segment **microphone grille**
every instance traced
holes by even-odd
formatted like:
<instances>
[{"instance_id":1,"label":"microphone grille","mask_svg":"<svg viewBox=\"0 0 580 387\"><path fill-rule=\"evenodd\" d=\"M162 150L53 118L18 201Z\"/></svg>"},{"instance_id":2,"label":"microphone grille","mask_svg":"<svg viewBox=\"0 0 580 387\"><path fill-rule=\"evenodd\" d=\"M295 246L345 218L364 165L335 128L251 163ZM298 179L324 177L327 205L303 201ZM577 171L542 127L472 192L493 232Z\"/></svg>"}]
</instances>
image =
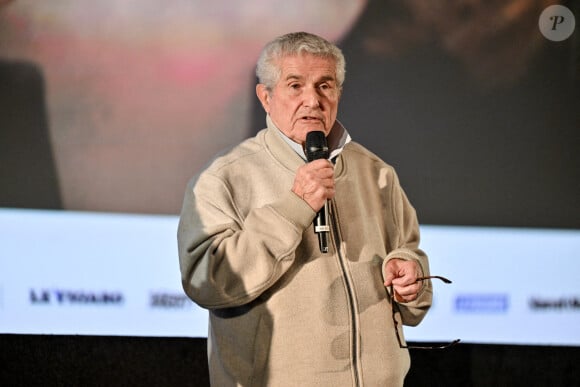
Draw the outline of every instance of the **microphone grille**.
<instances>
[{"instance_id":1,"label":"microphone grille","mask_svg":"<svg viewBox=\"0 0 580 387\"><path fill-rule=\"evenodd\" d=\"M329 156L329 149L327 143L326 137L322 131L312 131L307 134L305 145L305 151L307 159L310 162L314 160L321 159L327 159Z\"/></svg>"}]
</instances>

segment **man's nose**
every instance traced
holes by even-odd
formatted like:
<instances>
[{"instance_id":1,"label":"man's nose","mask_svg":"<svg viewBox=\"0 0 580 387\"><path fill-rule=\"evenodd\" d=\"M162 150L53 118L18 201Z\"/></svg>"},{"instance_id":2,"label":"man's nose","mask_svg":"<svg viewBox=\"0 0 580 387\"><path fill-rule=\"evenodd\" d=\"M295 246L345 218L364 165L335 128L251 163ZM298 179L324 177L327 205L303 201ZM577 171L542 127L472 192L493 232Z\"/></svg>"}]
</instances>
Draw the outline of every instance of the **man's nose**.
<instances>
[{"instance_id":1,"label":"man's nose","mask_svg":"<svg viewBox=\"0 0 580 387\"><path fill-rule=\"evenodd\" d=\"M320 96L316 87L307 87L306 89L305 87L304 98L304 106L312 108L316 108L320 107Z\"/></svg>"}]
</instances>

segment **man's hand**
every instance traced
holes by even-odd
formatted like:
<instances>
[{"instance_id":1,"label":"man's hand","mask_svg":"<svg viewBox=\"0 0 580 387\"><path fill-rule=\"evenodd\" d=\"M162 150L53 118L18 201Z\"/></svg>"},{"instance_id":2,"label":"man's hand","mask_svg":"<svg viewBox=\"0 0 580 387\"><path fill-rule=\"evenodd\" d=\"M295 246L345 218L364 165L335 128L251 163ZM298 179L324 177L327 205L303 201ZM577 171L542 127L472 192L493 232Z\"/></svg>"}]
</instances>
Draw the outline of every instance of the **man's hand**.
<instances>
[{"instance_id":1,"label":"man's hand","mask_svg":"<svg viewBox=\"0 0 580 387\"><path fill-rule=\"evenodd\" d=\"M324 159L318 159L300 166L297 171L292 189L293 192L307 202L312 209L317 212L322 208L325 202L333 197L335 193L334 170L332 163Z\"/></svg>"},{"instance_id":2,"label":"man's hand","mask_svg":"<svg viewBox=\"0 0 580 387\"><path fill-rule=\"evenodd\" d=\"M397 302L409 302L417 299L419 290L421 289L422 284L416 280L422 275L419 264L413 260L404 260L395 258L390 260L385 267L383 275L385 288L386 287L393 285L394 297Z\"/></svg>"}]
</instances>

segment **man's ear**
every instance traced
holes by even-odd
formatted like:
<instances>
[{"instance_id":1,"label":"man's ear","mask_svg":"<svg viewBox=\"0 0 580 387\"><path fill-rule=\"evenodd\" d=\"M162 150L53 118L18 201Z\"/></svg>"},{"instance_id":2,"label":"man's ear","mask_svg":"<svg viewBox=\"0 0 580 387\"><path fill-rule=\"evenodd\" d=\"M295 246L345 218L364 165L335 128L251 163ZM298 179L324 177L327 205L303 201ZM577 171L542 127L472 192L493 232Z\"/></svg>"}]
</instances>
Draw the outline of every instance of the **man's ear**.
<instances>
[{"instance_id":1,"label":"man's ear","mask_svg":"<svg viewBox=\"0 0 580 387\"><path fill-rule=\"evenodd\" d=\"M257 84L256 87L256 94L262 105L267 114L269 112L270 93L264 84Z\"/></svg>"}]
</instances>

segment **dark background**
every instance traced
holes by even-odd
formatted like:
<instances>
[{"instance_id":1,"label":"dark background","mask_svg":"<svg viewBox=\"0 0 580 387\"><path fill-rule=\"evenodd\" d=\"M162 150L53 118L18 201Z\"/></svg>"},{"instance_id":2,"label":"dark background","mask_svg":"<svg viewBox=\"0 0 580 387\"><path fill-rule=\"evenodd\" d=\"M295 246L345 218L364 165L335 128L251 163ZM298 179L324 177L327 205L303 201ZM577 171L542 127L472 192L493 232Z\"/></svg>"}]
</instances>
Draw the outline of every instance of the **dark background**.
<instances>
[{"instance_id":1,"label":"dark background","mask_svg":"<svg viewBox=\"0 0 580 387\"><path fill-rule=\"evenodd\" d=\"M182 338L67 336L0 335L0 385L5 386L165 386L190 386L201 387L209 385L205 347L207 339L197 338ZM412 366L406 380L405 386L482 386L536 386L567 387L580 386L580 373L577 366L580 356L580 347L550 347L460 344L445 350L411 350Z\"/></svg>"},{"instance_id":2,"label":"dark background","mask_svg":"<svg viewBox=\"0 0 580 387\"><path fill-rule=\"evenodd\" d=\"M580 42L578 30L567 41L553 42L542 37L537 26L540 8L535 1L523 2L517 18L503 21L500 9L507 2L454 2L436 11L423 4L405 7L397 6L395 2L373 1L361 20L341 45L347 60L347 77L339 118L358 140L397 168L403 186L417 210L421 223L465 225L580 228ZM403 32L395 33L393 24L402 25ZM580 2L569 2L568 6L578 8ZM398 39L400 47L391 41ZM424 37L420 31L426 29Z\"/></svg>"}]
</instances>

